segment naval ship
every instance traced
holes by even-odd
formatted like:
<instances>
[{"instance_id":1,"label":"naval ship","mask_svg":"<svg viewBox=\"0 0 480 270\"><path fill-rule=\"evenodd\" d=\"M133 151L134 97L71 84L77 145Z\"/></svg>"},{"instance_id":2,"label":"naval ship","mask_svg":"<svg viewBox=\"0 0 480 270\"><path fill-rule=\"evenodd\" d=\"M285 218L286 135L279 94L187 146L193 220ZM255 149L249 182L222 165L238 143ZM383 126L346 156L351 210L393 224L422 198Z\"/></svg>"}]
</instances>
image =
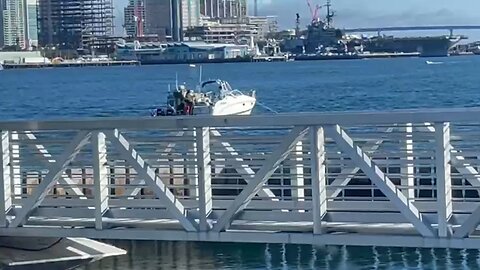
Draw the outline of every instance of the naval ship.
<instances>
[{"instance_id":1,"label":"naval ship","mask_svg":"<svg viewBox=\"0 0 480 270\"><path fill-rule=\"evenodd\" d=\"M324 48L331 47L333 48L338 46L344 35L343 31L335 28L331 26L333 21L334 14L330 9L331 5L329 0L325 6L327 7L327 15L325 20L322 20L314 16L310 25L309 24L306 31L300 31L300 16L297 12L296 23L295 37L283 40L281 48L283 51L287 51L294 54L312 54L317 53Z\"/></svg>"},{"instance_id":2,"label":"naval ship","mask_svg":"<svg viewBox=\"0 0 480 270\"><path fill-rule=\"evenodd\" d=\"M467 38L463 36L451 36L447 35L437 36L409 37L379 36L368 38L347 36L344 30L333 27L333 19L336 13L331 10L331 5L330 0L325 5L327 12L325 19L313 18L311 24L307 27L306 31L299 31L300 16L297 13L297 23L295 37L285 39L282 44L282 50L296 55L297 59L321 57L329 56L333 58L356 58L360 54L365 52L376 53L418 53L420 56L427 57L448 56L450 49L462 39Z\"/></svg>"},{"instance_id":3,"label":"naval ship","mask_svg":"<svg viewBox=\"0 0 480 270\"><path fill-rule=\"evenodd\" d=\"M465 37L455 36L443 35L445 36L435 36L413 37L405 37L383 36L375 37L367 39L363 43L365 50L375 53L410 53L417 52L424 57L440 57L449 56L450 49L462 39Z\"/></svg>"}]
</instances>

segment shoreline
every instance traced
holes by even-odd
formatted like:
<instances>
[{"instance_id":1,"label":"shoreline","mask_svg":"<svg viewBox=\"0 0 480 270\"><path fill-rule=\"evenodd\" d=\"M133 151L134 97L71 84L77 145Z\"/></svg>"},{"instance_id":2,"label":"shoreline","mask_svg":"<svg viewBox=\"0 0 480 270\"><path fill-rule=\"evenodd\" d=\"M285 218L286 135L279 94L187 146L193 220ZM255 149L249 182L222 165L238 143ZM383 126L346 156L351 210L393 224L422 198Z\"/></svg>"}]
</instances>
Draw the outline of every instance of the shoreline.
<instances>
[{"instance_id":1,"label":"shoreline","mask_svg":"<svg viewBox=\"0 0 480 270\"><path fill-rule=\"evenodd\" d=\"M8 63L2 65L4 69L27 69L50 68L58 68L75 67L108 66L137 66L142 64L138 61L101 61L97 62L82 62L76 63L78 62L50 63L26 63L12 64Z\"/></svg>"},{"instance_id":2,"label":"shoreline","mask_svg":"<svg viewBox=\"0 0 480 270\"><path fill-rule=\"evenodd\" d=\"M308 61L351 60L380 59L403 58L443 58L465 56L476 56L476 54L454 54L447 56L423 56L419 53L371 53L373 54L341 55L302 55L286 60L280 60L280 57L264 57L229 59L196 60L186 61L171 60L163 61L138 61L134 60L120 61L114 60L110 61L90 62L84 62L78 63L74 62L60 63L37 63L3 64L3 69L31 69L54 68L83 67L96 67L119 66L161 65L174 65L197 64L233 63L251 63L274 62Z\"/></svg>"}]
</instances>

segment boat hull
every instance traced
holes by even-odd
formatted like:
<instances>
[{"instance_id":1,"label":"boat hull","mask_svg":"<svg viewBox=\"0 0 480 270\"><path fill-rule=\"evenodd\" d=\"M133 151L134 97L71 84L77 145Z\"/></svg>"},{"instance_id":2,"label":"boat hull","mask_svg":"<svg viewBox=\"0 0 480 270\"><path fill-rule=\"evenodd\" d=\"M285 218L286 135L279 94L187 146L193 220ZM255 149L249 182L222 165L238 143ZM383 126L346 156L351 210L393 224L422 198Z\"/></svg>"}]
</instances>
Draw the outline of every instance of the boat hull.
<instances>
[{"instance_id":1,"label":"boat hull","mask_svg":"<svg viewBox=\"0 0 480 270\"><path fill-rule=\"evenodd\" d=\"M256 103L256 98L249 96L229 96L216 103L212 111L212 115L216 116L231 115L250 115Z\"/></svg>"},{"instance_id":2,"label":"boat hull","mask_svg":"<svg viewBox=\"0 0 480 270\"><path fill-rule=\"evenodd\" d=\"M389 53L402 52L406 53L419 52L421 57L441 57L449 55L449 49L459 41L447 36L433 36L431 37L379 37L371 39L364 44L365 48L364 50L372 52L387 52Z\"/></svg>"},{"instance_id":3,"label":"boat hull","mask_svg":"<svg viewBox=\"0 0 480 270\"><path fill-rule=\"evenodd\" d=\"M227 82L219 80L202 82L200 92L187 95L183 93L189 100L193 101L194 107L187 106L192 103L182 103L181 98L175 97L175 94L170 94L167 99L167 106L164 108L158 108L150 112L152 116L199 115L211 115L215 116L236 115L250 115L256 104L255 90L249 94L245 94L238 90L233 90ZM215 85L213 89L209 89L210 85ZM182 91L187 90L184 87Z\"/></svg>"},{"instance_id":4,"label":"boat hull","mask_svg":"<svg viewBox=\"0 0 480 270\"><path fill-rule=\"evenodd\" d=\"M213 106L195 106L193 110L193 115L211 115L215 116L236 115L251 115L252 112L256 104L256 98L252 96L242 95L240 96L228 96L218 102ZM177 115L173 112L170 114L162 114L166 112L163 108L159 114L158 109L151 112L152 116L165 116L170 115L172 116Z\"/></svg>"}]
</instances>

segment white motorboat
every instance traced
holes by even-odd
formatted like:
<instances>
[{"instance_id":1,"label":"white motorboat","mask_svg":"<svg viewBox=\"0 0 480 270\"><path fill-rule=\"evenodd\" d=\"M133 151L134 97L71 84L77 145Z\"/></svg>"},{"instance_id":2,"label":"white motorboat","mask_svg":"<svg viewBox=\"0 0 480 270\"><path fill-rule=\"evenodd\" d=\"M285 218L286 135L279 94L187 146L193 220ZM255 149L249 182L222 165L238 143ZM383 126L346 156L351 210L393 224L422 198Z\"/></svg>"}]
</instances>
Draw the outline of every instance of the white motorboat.
<instances>
[{"instance_id":1,"label":"white motorboat","mask_svg":"<svg viewBox=\"0 0 480 270\"><path fill-rule=\"evenodd\" d=\"M439 65L444 63L442 62L428 61L426 61L426 64L429 65Z\"/></svg>"},{"instance_id":2,"label":"white motorboat","mask_svg":"<svg viewBox=\"0 0 480 270\"><path fill-rule=\"evenodd\" d=\"M230 115L250 115L256 104L256 100L255 91L250 91L250 93L246 94L237 89L233 89L228 82L221 80L209 80L201 83L196 90L189 90L186 86L181 85L176 88L173 93L169 93L167 100L167 105L163 108L158 108L152 112L152 116L188 115L211 115L215 116Z\"/></svg>"}]
</instances>

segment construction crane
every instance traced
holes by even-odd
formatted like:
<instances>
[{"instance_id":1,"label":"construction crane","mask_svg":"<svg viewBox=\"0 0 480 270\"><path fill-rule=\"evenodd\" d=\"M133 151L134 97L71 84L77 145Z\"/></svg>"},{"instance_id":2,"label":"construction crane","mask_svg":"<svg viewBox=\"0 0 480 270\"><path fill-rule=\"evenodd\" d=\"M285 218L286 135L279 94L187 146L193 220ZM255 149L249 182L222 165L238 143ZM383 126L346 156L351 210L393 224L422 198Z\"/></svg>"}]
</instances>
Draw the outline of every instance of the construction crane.
<instances>
[{"instance_id":1,"label":"construction crane","mask_svg":"<svg viewBox=\"0 0 480 270\"><path fill-rule=\"evenodd\" d=\"M313 6L311 2L311 0L306 0L311 13L312 21L313 22L317 22L319 20L318 13L322 6L317 4L314 9Z\"/></svg>"},{"instance_id":2,"label":"construction crane","mask_svg":"<svg viewBox=\"0 0 480 270\"><path fill-rule=\"evenodd\" d=\"M328 29L331 25L333 21L334 15L335 17L335 12L331 10L331 0L327 0L327 3L323 5L315 5L314 9L311 0L307 0L307 4L310 10L312 18L312 23L318 22L320 20L319 17L319 10L324 7L326 7L327 8L326 25Z\"/></svg>"}]
</instances>

